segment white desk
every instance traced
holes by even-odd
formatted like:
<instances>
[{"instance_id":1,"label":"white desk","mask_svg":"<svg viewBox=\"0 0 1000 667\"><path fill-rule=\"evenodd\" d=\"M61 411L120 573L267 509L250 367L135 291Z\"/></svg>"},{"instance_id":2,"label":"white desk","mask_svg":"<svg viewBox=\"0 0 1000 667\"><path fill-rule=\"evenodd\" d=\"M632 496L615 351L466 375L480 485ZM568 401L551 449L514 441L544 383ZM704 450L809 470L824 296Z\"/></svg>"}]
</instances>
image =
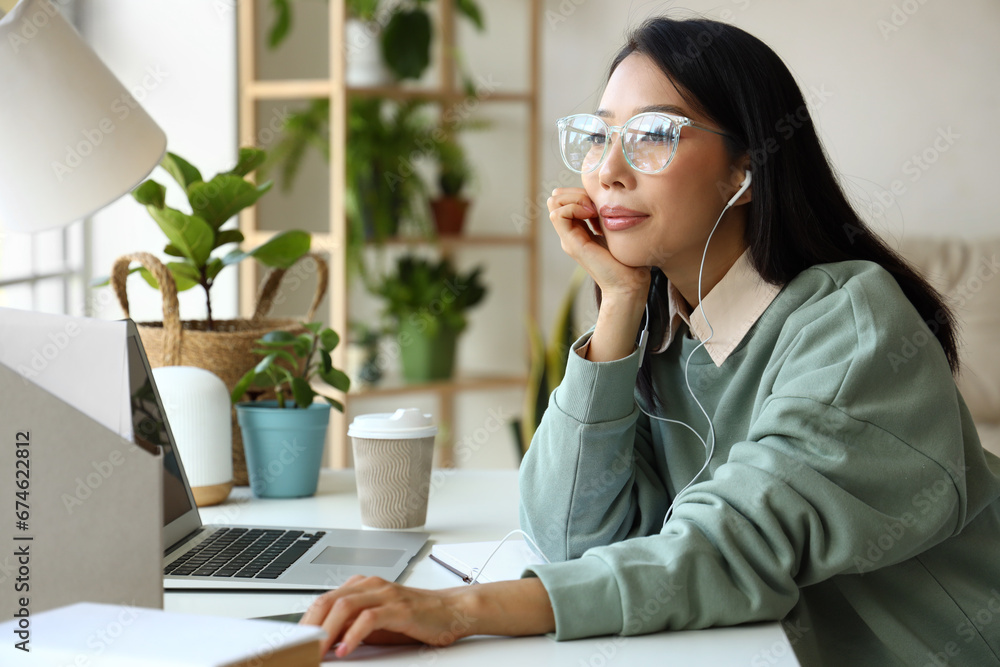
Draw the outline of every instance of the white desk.
<instances>
[{"instance_id":1,"label":"white desk","mask_svg":"<svg viewBox=\"0 0 1000 667\"><path fill-rule=\"evenodd\" d=\"M605 637L559 643L546 636L519 638L474 637L442 650L424 646L390 647L363 647L353 655L390 664L423 665L514 664L574 665L600 667L614 663L625 665L668 664L798 666L785 634L777 622L728 628L627 637ZM425 530L431 534L431 540L443 543L501 539L509 530L518 527L517 480L515 471L469 471L435 470ZM360 521L353 471L324 471L315 498L277 500L252 498L248 488L237 488L225 504L200 510L205 523L237 523L358 529ZM304 611L315 596L299 594L170 592L165 595L166 610L240 617L254 617ZM460 585L460 579L426 557L431 544L427 544L400 579L404 584L425 588L444 588Z\"/></svg>"}]
</instances>

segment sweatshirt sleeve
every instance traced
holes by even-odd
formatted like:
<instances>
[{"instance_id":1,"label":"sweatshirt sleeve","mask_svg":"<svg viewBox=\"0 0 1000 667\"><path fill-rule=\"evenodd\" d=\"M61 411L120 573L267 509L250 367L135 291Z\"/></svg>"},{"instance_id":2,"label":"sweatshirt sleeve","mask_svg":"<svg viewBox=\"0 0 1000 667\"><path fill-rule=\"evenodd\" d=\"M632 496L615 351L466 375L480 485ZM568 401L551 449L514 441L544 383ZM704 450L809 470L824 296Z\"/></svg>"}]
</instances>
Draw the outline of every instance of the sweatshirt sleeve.
<instances>
[{"instance_id":1,"label":"sweatshirt sleeve","mask_svg":"<svg viewBox=\"0 0 1000 667\"><path fill-rule=\"evenodd\" d=\"M638 351L619 361L591 363L574 352L589 342L589 332L574 343L563 381L553 394L522 464L519 479L521 500L520 517L522 528L534 538L550 562L577 558L593 546L608 544L656 530L669 505L668 494L655 469L647 418L637 409L633 395L639 360Z\"/></svg>"},{"instance_id":2,"label":"sweatshirt sleeve","mask_svg":"<svg viewBox=\"0 0 1000 667\"><path fill-rule=\"evenodd\" d=\"M762 383L771 385L747 433L713 469L712 476L679 494L671 519L660 531L650 531L647 536L590 548L577 560L530 567L527 576L538 576L548 591L556 618L556 639L700 628L783 618L797 602L800 588L840 574L862 573L908 559L961 530L966 497L962 445L976 438L940 348L926 348L925 358L891 369L886 365L899 340L922 325L915 312L899 305L902 296L894 284L876 283L873 289L841 290L796 312L784 325Z\"/></svg>"}]
</instances>

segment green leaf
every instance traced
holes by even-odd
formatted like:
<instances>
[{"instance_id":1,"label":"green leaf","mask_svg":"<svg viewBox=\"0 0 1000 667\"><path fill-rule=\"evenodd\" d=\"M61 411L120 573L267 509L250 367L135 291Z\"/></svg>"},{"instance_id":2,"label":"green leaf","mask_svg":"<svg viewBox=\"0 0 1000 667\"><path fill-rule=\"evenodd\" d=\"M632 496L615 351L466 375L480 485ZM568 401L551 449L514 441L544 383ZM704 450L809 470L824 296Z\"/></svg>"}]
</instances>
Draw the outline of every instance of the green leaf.
<instances>
[{"instance_id":1,"label":"green leaf","mask_svg":"<svg viewBox=\"0 0 1000 667\"><path fill-rule=\"evenodd\" d=\"M293 265L297 260L309 251L312 237L306 232L297 230L291 230L276 235L265 243L252 250L248 254L267 266L286 269Z\"/></svg>"},{"instance_id":2,"label":"green leaf","mask_svg":"<svg viewBox=\"0 0 1000 667\"><path fill-rule=\"evenodd\" d=\"M203 181L203 177L198 169L176 154L168 152L161 161L160 165L165 169L186 192L193 183Z\"/></svg>"},{"instance_id":3,"label":"green leaf","mask_svg":"<svg viewBox=\"0 0 1000 667\"><path fill-rule=\"evenodd\" d=\"M166 188L161 184L153 180L147 180L132 191L132 195L140 204L148 206L154 206L157 208L163 208L165 204L165 196Z\"/></svg>"},{"instance_id":4,"label":"green leaf","mask_svg":"<svg viewBox=\"0 0 1000 667\"><path fill-rule=\"evenodd\" d=\"M473 23L480 32L485 29L484 21L480 10L473 0L456 0L455 5L456 9Z\"/></svg>"},{"instance_id":5,"label":"green leaf","mask_svg":"<svg viewBox=\"0 0 1000 667\"><path fill-rule=\"evenodd\" d=\"M237 263L250 256L249 253L236 249L235 249L223 256L222 261L224 266L229 266Z\"/></svg>"},{"instance_id":6,"label":"green leaf","mask_svg":"<svg viewBox=\"0 0 1000 667\"><path fill-rule=\"evenodd\" d=\"M320 395L324 400L328 402L331 406L341 412L345 411L344 410L344 405L339 401L333 398L324 395Z\"/></svg>"},{"instance_id":7,"label":"green leaf","mask_svg":"<svg viewBox=\"0 0 1000 667\"><path fill-rule=\"evenodd\" d=\"M227 229L219 232L216 236L215 247L217 248L222 245L230 243L240 243L245 240L243 235L239 230L233 229Z\"/></svg>"},{"instance_id":8,"label":"green leaf","mask_svg":"<svg viewBox=\"0 0 1000 667\"><path fill-rule=\"evenodd\" d=\"M307 334L302 334L296 338L293 344L293 350L296 356L301 357L306 357L309 353L312 347L312 338Z\"/></svg>"},{"instance_id":9,"label":"green leaf","mask_svg":"<svg viewBox=\"0 0 1000 667\"><path fill-rule=\"evenodd\" d=\"M204 266L212 250L214 231L202 218L185 214L175 209L167 207L160 209L153 206L147 206L147 210L166 235L171 243L188 259L198 267Z\"/></svg>"},{"instance_id":10,"label":"green leaf","mask_svg":"<svg viewBox=\"0 0 1000 667\"><path fill-rule=\"evenodd\" d=\"M340 342L340 338L338 334L331 329L326 329L320 333L320 344L323 350L328 352L334 350Z\"/></svg>"},{"instance_id":11,"label":"green leaf","mask_svg":"<svg viewBox=\"0 0 1000 667\"><path fill-rule=\"evenodd\" d=\"M205 275L207 280L212 281L225 266L220 258L211 258L205 268Z\"/></svg>"},{"instance_id":12,"label":"green leaf","mask_svg":"<svg viewBox=\"0 0 1000 667\"><path fill-rule=\"evenodd\" d=\"M244 394L257 377L256 369L252 369L243 375L234 387L231 393L231 402L235 404Z\"/></svg>"},{"instance_id":13,"label":"green leaf","mask_svg":"<svg viewBox=\"0 0 1000 667\"><path fill-rule=\"evenodd\" d=\"M562 381L566 369L569 352L572 345L576 338L573 328L575 323L574 310L575 298L586 276L586 272L578 266L572 275L570 284L557 313L550 336L550 340L546 356L548 391L553 391Z\"/></svg>"},{"instance_id":14,"label":"green leaf","mask_svg":"<svg viewBox=\"0 0 1000 667\"><path fill-rule=\"evenodd\" d=\"M253 349L254 353L282 359L290 363L294 366L297 365L297 360L292 354L285 350L272 347L268 347L268 349Z\"/></svg>"},{"instance_id":15,"label":"green leaf","mask_svg":"<svg viewBox=\"0 0 1000 667\"><path fill-rule=\"evenodd\" d=\"M271 181L258 186L230 172L216 175L210 182L199 182L194 184L186 191L193 213L206 221L214 230L218 230L224 223L243 209L252 205L272 187Z\"/></svg>"},{"instance_id":16,"label":"green leaf","mask_svg":"<svg viewBox=\"0 0 1000 667\"><path fill-rule=\"evenodd\" d=\"M276 330L267 333L258 340L258 342L267 343L276 343L289 344L295 341L296 336L286 331Z\"/></svg>"},{"instance_id":17,"label":"green leaf","mask_svg":"<svg viewBox=\"0 0 1000 667\"><path fill-rule=\"evenodd\" d=\"M164 253L170 256L179 257L184 257L184 255L177 247L172 244L167 244L164 249Z\"/></svg>"},{"instance_id":18,"label":"green leaf","mask_svg":"<svg viewBox=\"0 0 1000 667\"><path fill-rule=\"evenodd\" d=\"M303 323L304 328L318 336L323 326L321 322L314 322L310 323Z\"/></svg>"},{"instance_id":19,"label":"green leaf","mask_svg":"<svg viewBox=\"0 0 1000 667\"><path fill-rule=\"evenodd\" d=\"M350 378L343 372L334 368L327 372L321 370L319 374L324 381L331 386L341 391L346 392L350 389Z\"/></svg>"},{"instance_id":20,"label":"green leaf","mask_svg":"<svg viewBox=\"0 0 1000 667\"><path fill-rule=\"evenodd\" d=\"M267 159L267 152L261 149L250 147L241 147L239 150L239 156L237 164L227 173L237 175L243 177L259 168Z\"/></svg>"},{"instance_id":21,"label":"green leaf","mask_svg":"<svg viewBox=\"0 0 1000 667\"><path fill-rule=\"evenodd\" d=\"M321 372L330 372L333 368L331 355L326 350L320 350L321 366L320 365Z\"/></svg>"},{"instance_id":22,"label":"green leaf","mask_svg":"<svg viewBox=\"0 0 1000 667\"><path fill-rule=\"evenodd\" d=\"M273 365L278 356L278 352L272 352L263 358L255 367L255 372L259 374L267 372Z\"/></svg>"},{"instance_id":23,"label":"green leaf","mask_svg":"<svg viewBox=\"0 0 1000 667\"><path fill-rule=\"evenodd\" d=\"M271 5L276 13L275 19L269 32L268 43L269 48L274 49L286 38L291 28L292 20L292 14L289 0L272 0Z\"/></svg>"},{"instance_id":24,"label":"green leaf","mask_svg":"<svg viewBox=\"0 0 1000 667\"><path fill-rule=\"evenodd\" d=\"M297 405L302 408L308 408L312 403L317 394L306 381L299 377L294 377L291 382L291 387L294 398Z\"/></svg>"},{"instance_id":25,"label":"green leaf","mask_svg":"<svg viewBox=\"0 0 1000 667\"><path fill-rule=\"evenodd\" d=\"M198 269L186 262L171 262L166 265L173 276L178 292L186 291L200 284L201 278ZM153 279L151 274L148 279Z\"/></svg>"},{"instance_id":26,"label":"green leaf","mask_svg":"<svg viewBox=\"0 0 1000 667\"><path fill-rule=\"evenodd\" d=\"M397 11L386 25L382 38L382 51L385 62L396 75L398 79L419 79L430 63L430 47L432 36L432 24L426 11L419 9Z\"/></svg>"}]
</instances>

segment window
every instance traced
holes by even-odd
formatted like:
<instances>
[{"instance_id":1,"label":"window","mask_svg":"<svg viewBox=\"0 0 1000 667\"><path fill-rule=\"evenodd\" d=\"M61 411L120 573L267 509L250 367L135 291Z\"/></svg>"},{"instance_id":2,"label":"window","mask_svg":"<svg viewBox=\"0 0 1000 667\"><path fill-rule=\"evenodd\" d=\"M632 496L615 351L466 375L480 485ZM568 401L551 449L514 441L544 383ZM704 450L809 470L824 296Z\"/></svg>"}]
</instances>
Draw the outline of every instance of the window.
<instances>
[{"instance_id":1,"label":"window","mask_svg":"<svg viewBox=\"0 0 1000 667\"><path fill-rule=\"evenodd\" d=\"M0 306L54 313L84 315L86 293L85 276L85 223L78 222L66 228L51 230L33 235L7 232L0 232Z\"/></svg>"}]
</instances>

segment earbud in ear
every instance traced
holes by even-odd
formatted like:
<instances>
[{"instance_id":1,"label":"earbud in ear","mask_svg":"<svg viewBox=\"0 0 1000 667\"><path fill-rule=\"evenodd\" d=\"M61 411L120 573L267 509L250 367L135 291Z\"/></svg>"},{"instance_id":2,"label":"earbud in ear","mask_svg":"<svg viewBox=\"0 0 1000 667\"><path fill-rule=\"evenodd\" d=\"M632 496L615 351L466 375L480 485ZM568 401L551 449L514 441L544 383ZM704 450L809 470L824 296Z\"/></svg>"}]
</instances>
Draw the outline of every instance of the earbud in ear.
<instances>
[{"instance_id":1,"label":"earbud in ear","mask_svg":"<svg viewBox=\"0 0 1000 667\"><path fill-rule=\"evenodd\" d=\"M752 174L750 170L746 170L744 179L742 181L738 190L727 203L726 208L731 207L736 201L750 186L752 179Z\"/></svg>"}]
</instances>

